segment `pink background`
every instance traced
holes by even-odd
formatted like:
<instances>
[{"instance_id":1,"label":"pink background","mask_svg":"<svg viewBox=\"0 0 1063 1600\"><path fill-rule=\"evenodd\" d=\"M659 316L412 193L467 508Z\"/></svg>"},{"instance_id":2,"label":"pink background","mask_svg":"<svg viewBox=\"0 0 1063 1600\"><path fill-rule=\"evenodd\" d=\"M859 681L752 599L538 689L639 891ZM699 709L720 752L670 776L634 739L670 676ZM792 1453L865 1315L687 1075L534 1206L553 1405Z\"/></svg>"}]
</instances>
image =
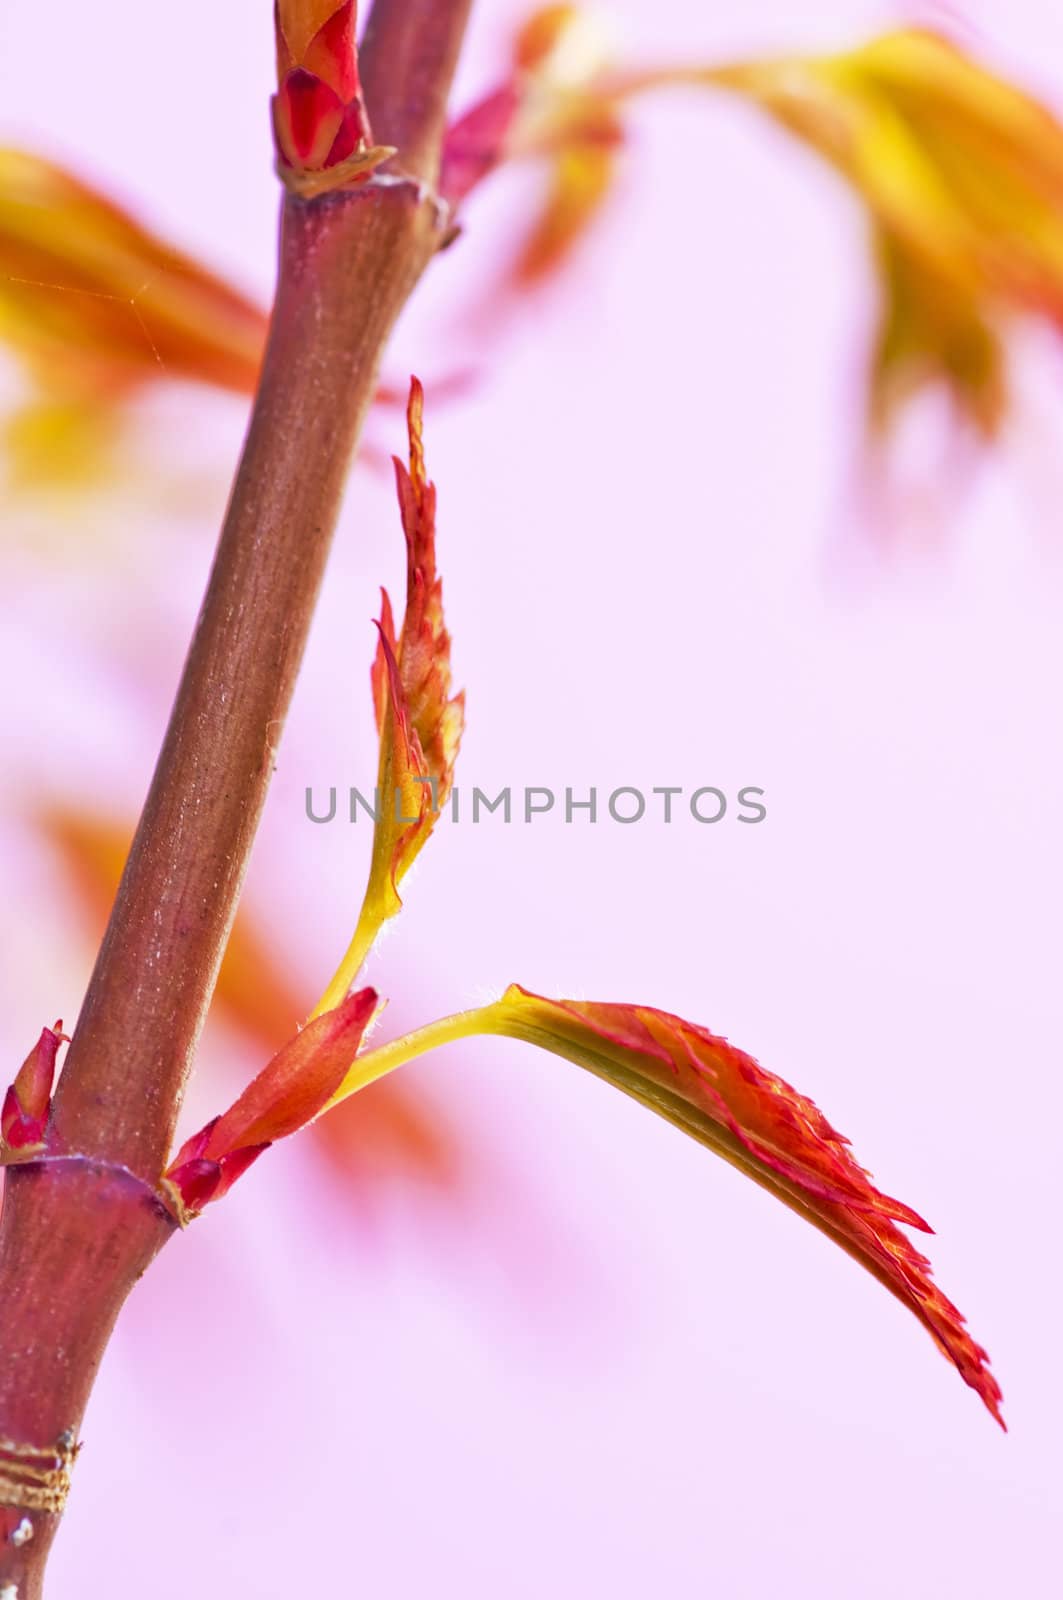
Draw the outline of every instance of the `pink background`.
<instances>
[{"instance_id":1,"label":"pink background","mask_svg":"<svg viewBox=\"0 0 1063 1600\"><path fill-rule=\"evenodd\" d=\"M916 418L888 534L859 485L861 367L872 301L860 216L830 176L739 105L694 97L642 107L621 194L578 264L487 352L470 309L535 185L501 182L469 211L467 239L436 267L388 362L392 378L417 368L429 384L428 442L458 679L469 688L463 784L764 786L771 813L765 826L443 827L371 976L395 995L391 1028L476 1001L515 978L544 992L652 1002L722 1030L818 1100L886 1187L932 1219L937 1273L993 1354L1013 1433L1005 1440L907 1314L827 1242L674 1131L566 1065L501 1042L452 1050L410 1070L461 1146L464 1179L453 1195L394 1181L352 1198L299 1141L264 1160L224 1207L171 1249L131 1302L92 1403L74 1500L55 1559L53 1594L251 1595L493 1596L986 1597L1048 1594L1059 1551L1048 1524L1059 1494L1058 1013L1061 361L1048 339L1021 335L1015 420L997 455L927 477L941 433L931 407ZM135 476L89 505L5 501L5 931L0 966L3 1042L13 1063L44 1020L75 1013L89 963L55 865L20 818L37 795L136 810L201 589L245 408L174 386L143 409ZM0 21L3 134L76 161L265 297L276 208L264 111L271 53L266 0L186 0L180 7L58 0L46 10L10 5ZM303 787L372 781L367 671L378 582L401 584L399 528L384 476L355 475L248 892L305 987L322 983L352 926L367 855L365 830L305 822ZM754 47L840 45L886 23L946 9L749 0L740 10L683 0L604 4L632 55L696 59ZM1046 3L966 6L965 37L1063 101L1063 13ZM521 5L480 2L460 99L486 84ZM216 1040L187 1117L202 1122L256 1065ZM432 381L475 359L481 380L465 399L432 402ZM377 448L400 447L400 419L385 412L370 429Z\"/></svg>"}]
</instances>

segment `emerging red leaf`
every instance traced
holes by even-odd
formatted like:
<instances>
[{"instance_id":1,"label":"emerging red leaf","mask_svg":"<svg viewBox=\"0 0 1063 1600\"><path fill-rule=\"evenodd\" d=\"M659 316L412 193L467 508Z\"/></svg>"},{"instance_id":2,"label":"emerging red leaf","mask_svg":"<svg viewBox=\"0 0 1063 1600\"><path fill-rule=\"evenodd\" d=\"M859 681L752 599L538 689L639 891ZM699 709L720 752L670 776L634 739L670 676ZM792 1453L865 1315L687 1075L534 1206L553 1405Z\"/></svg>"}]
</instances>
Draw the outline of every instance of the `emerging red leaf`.
<instances>
[{"instance_id":1,"label":"emerging red leaf","mask_svg":"<svg viewBox=\"0 0 1063 1600\"><path fill-rule=\"evenodd\" d=\"M214 1120L184 1144L165 1176L164 1183L183 1222L226 1193L235 1181L271 1144L300 1130L317 1116L333 1096L353 1062L365 1032L376 1011L379 998L373 989L364 989L308 1023L305 1028L284 1046L225 1114Z\"/></svg>"}]
</instances>

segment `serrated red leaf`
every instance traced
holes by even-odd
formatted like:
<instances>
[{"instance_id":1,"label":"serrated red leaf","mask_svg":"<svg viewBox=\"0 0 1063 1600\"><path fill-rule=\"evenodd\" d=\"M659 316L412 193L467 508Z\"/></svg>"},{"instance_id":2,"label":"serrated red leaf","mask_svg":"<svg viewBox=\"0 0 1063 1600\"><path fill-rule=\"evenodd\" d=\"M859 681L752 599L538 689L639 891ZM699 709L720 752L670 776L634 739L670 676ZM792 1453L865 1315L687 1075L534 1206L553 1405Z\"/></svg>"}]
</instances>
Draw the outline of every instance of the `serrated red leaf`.
<instances>
[{"instance_id":1,"label":"serrated red leaf","mask_svg":"<svg viewBox=\"0 0 1063 1600\"><path fill-rule=\"evenodd\" d=\"M873 1274L915 1315L1002 1427L1001 1391L989 1368L986 1351L969 1336L963 1316L932 1280L930 1262L916 1250L898 1224L930 1231L918 1213L881 1192L852 1155L847 1142L809 1099L724 1039L675 1015L644 1006L549 1000L513 985L500 1002L468 1016L468 1031L492 1031L519 1037L570 1059L619 1088L711 1148L824 1232Z\"/></svg>"}]
</instances>

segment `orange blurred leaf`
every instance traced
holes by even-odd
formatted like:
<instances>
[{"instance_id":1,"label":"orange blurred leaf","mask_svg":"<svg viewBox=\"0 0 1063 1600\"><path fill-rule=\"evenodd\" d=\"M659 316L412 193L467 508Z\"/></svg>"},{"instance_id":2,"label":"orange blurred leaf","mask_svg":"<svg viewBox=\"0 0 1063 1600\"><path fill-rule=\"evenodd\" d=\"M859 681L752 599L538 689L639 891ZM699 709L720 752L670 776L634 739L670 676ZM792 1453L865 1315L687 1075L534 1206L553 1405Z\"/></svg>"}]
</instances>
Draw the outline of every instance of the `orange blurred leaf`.
<instances>
[{"instance_id":1,"label":"orange blurred leaf","mask_svg":"<svg viewBox=\"0 0 1063 1600\"><path fill-rule=\"evenodd\" d=\"M82 474L91 467L121 404L145 385L164 379L194 380L246 395L254 388L264 342L267 317L248 297L152 231L98 189L51 162L22 150L0 148L0 340L12 349L26 375L30 392L27 407L9 425L7 444L17 466L25 458L28 474Z\"/></svg>"},{"instance_id":2,"label":"orange blurred leaf","mask_svg":"<svg viewBox=\"0 0 1063 1600\"><path fill-rule=\"evenodd\" d=\"M105 194L58 166L26 151L0 148L0 332L39 376L105 395L165 374L207 382L245 394L254 389L267 323L263 311L240 292L150 230Z\"/></svg>"}]
</instances>

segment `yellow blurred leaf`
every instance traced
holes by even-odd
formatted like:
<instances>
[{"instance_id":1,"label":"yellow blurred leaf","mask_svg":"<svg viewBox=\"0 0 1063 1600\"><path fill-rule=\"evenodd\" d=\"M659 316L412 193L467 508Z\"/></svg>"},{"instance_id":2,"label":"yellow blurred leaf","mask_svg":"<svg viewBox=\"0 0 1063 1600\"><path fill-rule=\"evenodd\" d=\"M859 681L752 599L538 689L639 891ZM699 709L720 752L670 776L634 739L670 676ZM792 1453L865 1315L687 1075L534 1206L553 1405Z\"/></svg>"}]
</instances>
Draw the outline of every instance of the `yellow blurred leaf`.
<instances>
[{"instance_id":1,"label":"yellow blurred leaf","mask_svg":"<svg viewBox=\"0 0 1063 1600\"><path fill-rule=\"evenodd\" d=\"M253 391L265 338L266 314L246 296L153 232L105 194L55 164L22 150L0 147L0 340L13 352L28 381L31 397L25 413L11 424L7 441L24 476L84 472L92 442L103 443L108 417L141 386L165 379L194 380L246 395Z\"/></svg>"},{"instance_id":2,"label":"yellow blurred leaf","mask_svg":"<svg viewBox=\"0 0 1063 1600\"><path fill-rule=\"evenodd\" d=\"M529 223L513 276L527 282L559 267L598 212L614 178L629 104L656 90L691 87L736 93L755 104L842 174L868 210L882 302L870 373L869 413L878 426L890 422L905 399L927 384L940 384L951 395L957 413L988 437L996 431L1007 409L1005 341L1009 316L1028 313L1063 327L1063 126L1047 108L937 32L902 29L848 52L819 56L790 55L735 63L616 69L592 50L567 48L582 26L574 7L553 6L533 17L518 38L510 78L457 122L449 137L443 177L456 203L502 162L531 159L544 163L550 176L546 199Z\"/></svg>"}]
</instances>

